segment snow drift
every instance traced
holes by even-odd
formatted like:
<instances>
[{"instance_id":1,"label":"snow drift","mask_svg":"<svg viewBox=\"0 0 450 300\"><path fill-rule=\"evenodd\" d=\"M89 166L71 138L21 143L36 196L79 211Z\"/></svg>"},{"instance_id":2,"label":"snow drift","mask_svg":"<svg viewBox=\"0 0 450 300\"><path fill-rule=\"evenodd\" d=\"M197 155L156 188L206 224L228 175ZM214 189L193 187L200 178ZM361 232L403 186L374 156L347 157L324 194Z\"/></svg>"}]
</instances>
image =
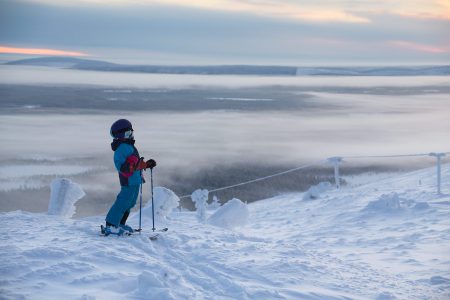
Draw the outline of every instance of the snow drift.
<instances>
[{"instance_id":1,"label":"snow drift","mask_svg":"<svg viewBox=\"0 0 450 300\"><path fill-rule=\"evenodd\" d=\"M318 199L322 193L326 191L331 189L332 187L331 183L327 182L320 182L319 184L312 186L304 193L303 200L311 200Z\"/></svg>"},{"instance_id":2,"label":"snow drift","mask_svg":"<svg viewBox=\"0 0 450 300\"><path fill-rule=\"evenodd\" d=\"M249 215L249 211L247 205L238 199L234 198L226 203L217 210L214 214L209 217L208 222L209 224L221 227L228 228L232 228L246 225L248 221Z\"/></svg>"},{"instance_id":3,"label":"snow drift","mask_svg":"<svg viewBox=\"0 0 450 300\"><path fill-rule=\"evenodd\" d=\"M417 211L429 209L430 207L428 203L424 202L416 202L415 200L403 198L396 192L393 192L388 194L383 194L375 200L369 202L363 211L367 213L378 214L382 215L398 213L405 212L412 210L412 209Z\"/></svg>"}]
</instances>

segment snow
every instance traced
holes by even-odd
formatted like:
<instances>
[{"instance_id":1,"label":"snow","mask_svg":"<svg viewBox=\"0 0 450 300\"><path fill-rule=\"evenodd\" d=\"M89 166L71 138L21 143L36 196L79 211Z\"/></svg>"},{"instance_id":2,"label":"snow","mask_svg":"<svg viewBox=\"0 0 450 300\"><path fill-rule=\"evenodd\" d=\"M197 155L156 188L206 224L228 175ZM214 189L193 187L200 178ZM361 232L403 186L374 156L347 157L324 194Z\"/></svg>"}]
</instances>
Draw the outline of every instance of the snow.
<instances>
[{"instance_id":1,"label":"snow","mask_svg":"<svg viewBox=\"0 0 450 300\"><path fill-rule=\"evenodd\" d=\"M247 222L231 228L199 222L197 212L179 211L173 208L177 199L168 189L156 188L154 198L158 202L164 199L173 204L160 210L169 213L164 217L169 229L155 242L146 238L151 231L151 220L146 212L143 222L143 232L129 237L104 237L99 235L99 225L104 222L104 216L77 219L61 218L46 214L17 211L1 213L0 252L0 298L5 299L261 299L450 299L450 165L442 165L442 195L436 195L436 168L431 168L380 179L368 184L349 185L322 191L314 201L303 201L304 193L291 193L255 202L247 205L238 200L231 201L214 211L205 209L205 216L211 220L214 216ZM138 213L130 216L129 224L135 226L138 221ZM249 211L246 218L238 216L245 208ZM155 226L160 229L163 225L157 220Z\"/></svg>"},{"instance_id":2,"label":"snow","mask_svg":"<svg viewBox=\"0 0 450 300\"><path fill-rule=\"evenodd\" d=\"M57 178L52 181L51 186L51 193L48 210L48 215L55 215L63 217L71 218L75 213L76 209L74 205L80 199L85 196L85 193L81 187L77 184L68 179L64 178Z\"/></svg>"},{"instance_id":3,"label":"snow","mask_svg":"<svg viewBox=\"0 0 450 300\"><path fill-rule=\"evenodd\" d=\"M214 214L209 217L208 222L209 224L221 227L228 228L233 228L243 226L248 222L249 215L249 211L247 205L238 199L234 198L226 203L217 210Z\"/></svg>"},{"instance_id":4,"label":"snow","mask_svg":"<svg viewBox=\"0 0 450 300\"><path fill-rule=\"evenodd\" d=\"M303 200L313 200L319 198L322 193L326 191L331 189L332 186L331 183L327 182L322 182L317 185L312 186L305 192L303 196Z\"/></svg>"},{"instance_id":5,"label":"snow","mask_svg":"<svg viewBox=\"0 0 450 300\"><path fill-rule=\"evenodd\" d=\"M208 206L207 208L210 210L215 210L219 208L221 206L219 198L215 195L214 195L211 202Z\"/></svg>"},{"instance_id":6,"label":"snow","mask_svg":"<svg viewBox=\"0 0 450 300\"><path fill-rule=\"evenodd\" d=\"M180 199L174 192L166 188L162 187L155 187L153 190L153 200L155 208L154 211L156 219L161 222L166 221L167 217L173 210L179 206ZM152 203L151 198L147 201L147 205L143 209L143 215L148 218L152 218Z\"/></svg>"}]
</instances>

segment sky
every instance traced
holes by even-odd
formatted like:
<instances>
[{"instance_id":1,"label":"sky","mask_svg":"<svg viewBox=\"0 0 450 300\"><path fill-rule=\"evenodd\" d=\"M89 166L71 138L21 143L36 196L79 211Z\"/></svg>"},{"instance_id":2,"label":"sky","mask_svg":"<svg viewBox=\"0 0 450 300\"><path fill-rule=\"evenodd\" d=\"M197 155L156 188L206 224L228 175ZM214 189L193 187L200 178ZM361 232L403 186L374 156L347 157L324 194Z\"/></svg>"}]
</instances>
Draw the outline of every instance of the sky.
<instances>
[{"instance_id":1,"label":"sky","mask_svg":"<svg viewBox=\"0 0 450 300\"><path fill-rule=\"evenodd\" d=\"M373 65L405 65L450 64L450 0L275 0L69 0L0 0L0 59L42 55L59 55L101 59L122 63L171 64L193 64L200 65L225 64L294 65L298 66Z\"/></svg>"}]
</instances>

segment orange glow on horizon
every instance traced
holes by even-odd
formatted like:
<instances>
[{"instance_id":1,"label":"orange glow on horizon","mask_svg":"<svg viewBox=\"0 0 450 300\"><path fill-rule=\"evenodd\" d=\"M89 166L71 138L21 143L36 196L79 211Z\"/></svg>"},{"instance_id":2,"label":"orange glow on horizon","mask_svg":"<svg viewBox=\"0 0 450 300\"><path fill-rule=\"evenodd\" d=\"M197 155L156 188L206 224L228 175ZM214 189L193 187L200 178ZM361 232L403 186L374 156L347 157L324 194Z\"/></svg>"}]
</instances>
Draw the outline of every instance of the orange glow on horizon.
<instances>
[{"instance_id":1,"label":"orange glow on horizon","mask_svg":"<svg viewBox=\"0 0 450 300\"><path fill-rule=\"evenodd\" d=\"M35 48L21 48L13 47L1 46L0 44L0 54L17 54L38 55L46 55L50 56L54 55L59 56L87 56L87 54L80 52L51 49Z\"/></svg>"}]
</instances>

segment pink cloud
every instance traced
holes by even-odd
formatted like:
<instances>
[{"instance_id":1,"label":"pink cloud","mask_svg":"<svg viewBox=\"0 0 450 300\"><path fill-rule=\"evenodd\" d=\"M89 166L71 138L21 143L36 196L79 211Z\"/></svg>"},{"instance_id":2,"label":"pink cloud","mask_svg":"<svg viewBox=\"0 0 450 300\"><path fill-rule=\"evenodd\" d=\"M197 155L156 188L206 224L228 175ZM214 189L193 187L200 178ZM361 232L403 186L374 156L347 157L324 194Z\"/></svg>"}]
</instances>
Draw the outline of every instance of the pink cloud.
<instances>
[{"instance_id":1,"label":"pink cloud","mask_svg":"<svg viewBox=\"0 0 450 300\"><path fill-rule=\"evenodd\" d=\"M47 55L52 56L50 55L63 56L87 56L87 54L80 52L68 51L52 49L34 48L27 48L9 47L0 45L0 54L18 54L39 55Z\"/></svg>"},{"instance_id":2,"label":"pink cloud","mask_svg":"<svg viewBox=\"0 0 450 300\"><path fill-rule=\"evenodd\" d=\"M397 41L391 41L388 43L398 48L408 49L411 50L419 52L436 53L436 54L441 53L450 53L450 47L441 47L416 43L407 41L395 40Z\"/></svg>"}]
</instances>

